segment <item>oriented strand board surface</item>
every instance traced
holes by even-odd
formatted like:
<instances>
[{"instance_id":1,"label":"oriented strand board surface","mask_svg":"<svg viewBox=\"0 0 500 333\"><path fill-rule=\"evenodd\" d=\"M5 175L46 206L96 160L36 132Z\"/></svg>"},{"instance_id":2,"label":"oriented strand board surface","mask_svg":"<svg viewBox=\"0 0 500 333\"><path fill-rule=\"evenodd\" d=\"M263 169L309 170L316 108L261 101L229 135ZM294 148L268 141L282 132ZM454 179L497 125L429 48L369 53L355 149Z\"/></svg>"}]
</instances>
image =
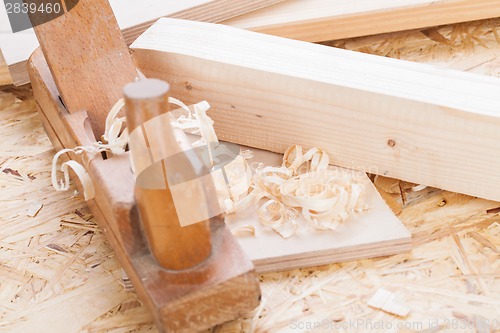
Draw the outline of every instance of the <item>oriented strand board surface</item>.
<instances>
[{"instance_id":1,"label":"oriented strand board surface","mask_svg":"<svg viewBox=\"0 0 500 333\"><path fill-rule=\"evenodd\" d=\"M413 192L409 184L381 177L376 183L400 218L413 233L415 248L411 253L370 260L363 260L308 269L260 275L264 303L258 312L246 314L245 318L215 328L216 333L247 332L253 327L258 332L300 332L298 328L323 322L338 326L323 331L333 331L343 325L355 325L348 332L366 332L368 325L401 325L400 333L422 332L474 332L480 325L499 318L500 268L498 249L500 242L499 208L500 204L434 189ZM53 193L48 177L53 150L37 118L33 99L29 90L0 91L0 269L2 280L0 287L0 331L37 332L46 330L72 332L155 332L148 312L137 300L133 292L122 293L120 269L115 258L80 197L72 197L70 193ZM461 61L467 68L482 74L500 75L500 63L490 54L499 49L492 30L500 21L487 21L435 29L439 34L450 41L451 45L431 39L420 32L414 32L368 40L362 39L340 41L341 45L363 51L421 61ZM366 304L380 286L404 297L411 310L408 317L400 318L370 307ZM44 204L35 218L27 216L28 211L38 207L38 203ZM459 324L467 328L452 329Z\"/></svg>"},{"instance_id":2,"label":"oriented strand board surface","mask_svg":"<svg viewBox=\"0 0 500 333\"><path fill-rule=\"evenodd\" d=\"M35 112L35 104L30 90L17 90L13 93L0 91L0 189L0 273L2 280L0 287L0 331L33 332L40 331L67 332L78 332L86 325L90 324L103 313L136 301L135 295L128 293L120 286L121 268L109 249L104 236L98 229L80 197L67 193L54 193L50 181L50 162L54 153Z\"/></svg>"},{"instance_id":3,"label":"oriented strand board surface","mask_svg":"<svg viewBox=\"0 0 500 333\"><path fill-rule=\"evenodd\" d=\"M223 22L228 25L284 37L314 42L371 35L468 21L492 18L500 16L500 1L496 0L390 0L353 0L349 1L337 0L290 0L264 9L239 16Z\"/></svg>"}]
</instances>

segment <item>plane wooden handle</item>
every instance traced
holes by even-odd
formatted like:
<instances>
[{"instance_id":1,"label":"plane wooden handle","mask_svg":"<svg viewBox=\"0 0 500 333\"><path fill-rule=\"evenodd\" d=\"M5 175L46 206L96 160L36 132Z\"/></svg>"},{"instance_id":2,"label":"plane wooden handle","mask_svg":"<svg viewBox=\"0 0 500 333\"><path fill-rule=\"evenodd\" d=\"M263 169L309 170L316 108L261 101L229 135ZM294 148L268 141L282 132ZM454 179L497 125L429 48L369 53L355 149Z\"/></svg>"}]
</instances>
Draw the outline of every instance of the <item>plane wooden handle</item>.
<instances>
[{"instance_id":1,"label":"plane wooden handle","mask_svg":"<svg viewBox=\"0 0 500 333\"><path fill-rule=\"evenodd\" d=\"M169 164L162 160L156 166L156 170L160 172L160 177L154 178L155 185L164 181L164 188L146 188L137 183L135 190L135 195L145 233L151 250L158 263L165 268L175 270L181 270L190 268L202 262L211 255L211 245L210 224L208 219L198 223L182 227L181 226L167 178ZM154 79L148 79L126 85L124 90L126 109L127 124L130 134L140 126L148 152L133 152L134 145L130 145L131 153L136 156L143 154L151 154L152 149L150 143L152 136L160 136L161 140L157 140L168 146L169 151L180 152L192 147L183 131L173 128L170 122L156 122L162 126L147 127L152 124L152 120L169 112L168 94L169 85L162 81ZM200 200L206 200L201 193L193 193L201 198ZM193 166L183 165L185 169ZM193 210L201 207L192 207ZM203 207L203 201L199 204Z\"/></svg>"}]
</instances>

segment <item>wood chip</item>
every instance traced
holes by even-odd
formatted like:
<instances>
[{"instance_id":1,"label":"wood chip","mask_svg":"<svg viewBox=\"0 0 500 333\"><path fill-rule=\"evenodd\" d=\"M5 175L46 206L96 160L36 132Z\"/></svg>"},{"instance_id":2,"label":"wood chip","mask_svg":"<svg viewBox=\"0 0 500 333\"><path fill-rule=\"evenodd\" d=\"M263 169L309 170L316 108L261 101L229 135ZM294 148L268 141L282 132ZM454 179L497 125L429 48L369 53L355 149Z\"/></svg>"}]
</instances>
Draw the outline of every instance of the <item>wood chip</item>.
<instances>
[{"instance_id":1,"label":"wood chip","mask_svg":"<svg viewBox=\"0 0 500 333\"><path fill-rule=\"evenodd\" d=\"M402 317L406 317L410 312L410 308L405 304L398 300L395 294L383 288L379 288L377 291L368 302L368 305L374 308L380 309L386 312Z\"/></svg>"},{"instance_id":2,"label":"wood chip","mask_svg":"<svg viewBox=\"0 0 500 333\"><path fill-rule=\"evenodd\" d=\"M35 201L27 211L27 215L30 217L35 217L42 208L43 206L43 204L37 201Z\"/></svg>"}]
</instances>

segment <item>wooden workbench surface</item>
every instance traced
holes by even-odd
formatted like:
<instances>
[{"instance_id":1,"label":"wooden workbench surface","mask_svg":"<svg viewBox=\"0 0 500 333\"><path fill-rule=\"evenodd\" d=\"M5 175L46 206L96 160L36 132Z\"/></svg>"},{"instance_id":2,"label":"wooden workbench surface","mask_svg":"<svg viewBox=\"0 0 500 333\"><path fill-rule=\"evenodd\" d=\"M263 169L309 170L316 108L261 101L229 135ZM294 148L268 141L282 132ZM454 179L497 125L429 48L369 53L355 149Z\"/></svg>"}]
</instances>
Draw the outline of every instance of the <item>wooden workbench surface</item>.
<instances>
[{"instance_id":1,"label":"wooden workbench surface","mask_svg":"<svg viewBox=\"0 0 500 333\"><path fill-rule=\"evenodd\" d=\"M414 249L411 253L371 260L364 260L309 269L261 275L263 300L260 308L243 319L215 328L216 332L247 332L252 328L259 332L330 331L361 332L370 331L425 332L490 332L488 324L496 318L496 329L500 331L500 203L492 202L429 188L414 192L414 185L388 179L377 178L376 184L405 225L413 232ZM155 332L150 316L132 291L124 290L121 268L80 196L73 192L55 192L51 186L50 175L52 157L55 152L45 134L36 113L35 102L29 88L4 88L0 93L0 332L107 332ZM326 44L381 55L431 63L500 77L500 20L489 20L438 28L331 42ZM407 317L401 318L368 306L368 301L380 287L395 293L411 311Z\"/></svg>"}]
</instances>

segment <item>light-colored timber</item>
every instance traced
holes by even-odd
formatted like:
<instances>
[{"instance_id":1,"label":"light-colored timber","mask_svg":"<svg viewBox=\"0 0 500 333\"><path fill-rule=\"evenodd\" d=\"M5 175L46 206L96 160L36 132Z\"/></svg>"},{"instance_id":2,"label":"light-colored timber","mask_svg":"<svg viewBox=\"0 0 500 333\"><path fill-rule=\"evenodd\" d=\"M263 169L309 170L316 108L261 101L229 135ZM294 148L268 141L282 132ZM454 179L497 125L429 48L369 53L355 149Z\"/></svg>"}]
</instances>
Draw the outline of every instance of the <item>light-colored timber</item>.
<instances>
[{"instance_id":1,"label":"light-colored timber","mask_svg":"<svg viewBox=\"0 0 500 333\"><path fill-rule=\"evenodd\" d=\"M337 165L489 199L500 200L500 189L490 184L500 182L500 160L496 155L497 144L500 139L500 79L493 78L338 49L247 31L226 26L172 19L161 19L132 45L136 61L147 76L164 79L172 83L172 95L191 103L200 98L211 101L213 108L210 114L221 139L249 146L281 153L291 144L299 144L305 147L325 147Z\"/></svg>"},{"instance_id":2,"label":"light-colored timber","mask_svg":"<svg viewBox=\"0 0 500 333\"><path fill-rule=\"evenodd\" d=\"M245 331L287 331L299 325L325 321L336 330L358 323L413 327L399 330L404 333L426 330L434 332L454 331L452 324L471 325L469 330L474 330L476 323L493 332L500 327L486 324L500 317L495 305L500 296L498 246L500 242L499 203L429 188L418 192L412 190L412 184L379 176L375 184L390 199L401 220L414 236L413 252L383 258L367 259L318 267L259 275L264 301L259 310L246 313L241 319L221 325L213 330L218 333L231 333ZM47 330L66 333L120 331L157 332L148 308L138 300L136 292L126 292L122 286L122 268L81 195L69 196L67 192L54 192L50 180L51 161L55 151L40 123L32 93L29 87L0 89L0 269L4 283L0 283L1 321L0 331L22 332ZM416 31L367 39L363 38L333 42L336 46L415 61L438 63L443 67L460 64L462 69L493 76L500 76L500 61L492 55L499 46L494 36L500 20L493 20L454 25L435 29L432 37ZM381 287L399 295L412 310L407 317L401 318L368 306L367 302ZM25 214L36 202L44 206L34 218ZM400 188L406 197L403 204ZM439 42L435 35L443 35Z\"/></svg>"},{"instance_id":3,"label":"light-colored timber","mask_svg":"<svg viewBox=\"0 0 500 333\"><path fill-rule=\"evenodd\" d=\"M290 0L222 22L227 25L288 38L314 42L356 37L449 24L454 23L493 18L500 16L500 0L405 0L401 1L387 0L355 0L351 1L335 0Z\"/></svg>"}]
</instances>

